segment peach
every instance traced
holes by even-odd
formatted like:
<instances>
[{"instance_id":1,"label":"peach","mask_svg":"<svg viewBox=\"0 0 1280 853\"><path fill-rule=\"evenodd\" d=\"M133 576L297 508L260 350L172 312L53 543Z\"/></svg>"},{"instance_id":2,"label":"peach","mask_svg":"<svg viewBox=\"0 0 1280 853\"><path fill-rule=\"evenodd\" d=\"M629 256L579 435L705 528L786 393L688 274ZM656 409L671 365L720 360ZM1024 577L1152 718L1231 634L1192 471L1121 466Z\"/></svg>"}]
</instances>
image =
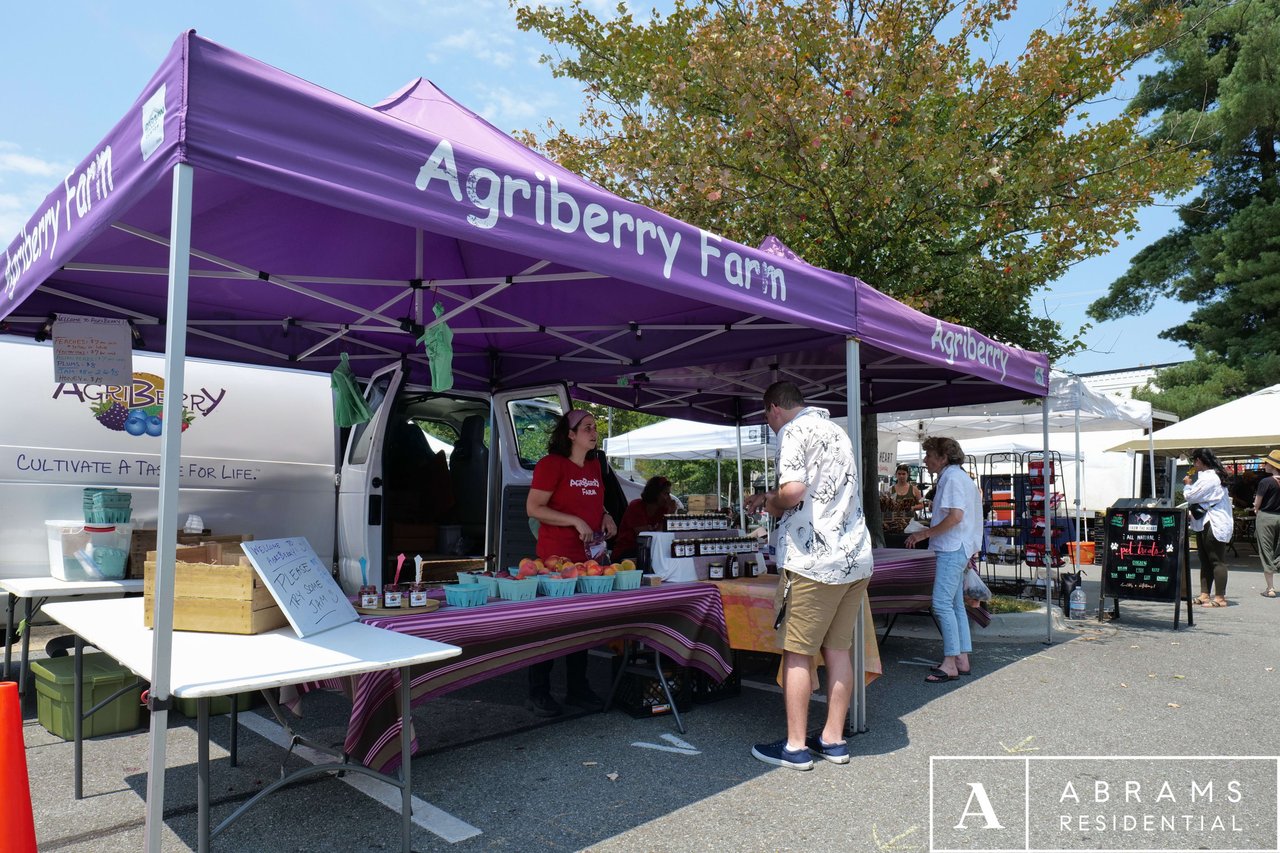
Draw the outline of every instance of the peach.
<instances>
[{"instance_id":1,"label":"peach","mask_svg":"<svg viewBox=\"0 0 1280 853\"><path fill-rule=\"evenodd\" d=\"M607 576L611 576L616 574L618 570L616 565L610 565L603 568L601 574Z\"/></svg>"},{"instance_id":2,"label":"peach","mask_svg":"<svg viewBox=\"0 0 1280 853\"><path fill-rule=\"evenodd\" d=\"M535 558L525 558L520 560L518 566L520 573L525 575L532 574L536 574L542 567L542 563Z\"/></svg>"},{"instance_id":3,"label":"peach","mask_svg":"<svg viewBox=\"0 0 1280 853\"><path fill-rule=\"evenodd\" d=\"M618 567L618 571L634 571L637 567L635 563L632 559L628 558L622 560Z\"/></svg>"}]
</instances>

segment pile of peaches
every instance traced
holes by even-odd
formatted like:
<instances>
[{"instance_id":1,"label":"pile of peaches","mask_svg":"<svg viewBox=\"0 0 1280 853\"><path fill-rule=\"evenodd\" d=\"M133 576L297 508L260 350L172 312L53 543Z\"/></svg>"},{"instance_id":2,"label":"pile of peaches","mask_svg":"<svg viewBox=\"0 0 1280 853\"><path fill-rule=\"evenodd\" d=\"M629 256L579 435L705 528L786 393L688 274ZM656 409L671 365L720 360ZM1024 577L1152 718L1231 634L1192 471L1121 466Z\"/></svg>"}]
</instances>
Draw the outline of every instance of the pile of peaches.
<instances>
[{"instance_id":1,"label":"pile of peaches","mask_svg":"<svg viewBox=\"0 0 1280 853\"><path fill-rule=\"evenodd\" d=\"M621 572L637 570L635 562L629 558L616 563L602 565L594 560L576 562L555 555L542 559L536 557L520 559L515 579L524 579L544 575L565 578L575 578L579 576L611 576Z\"/></svg>"}]
</instances>

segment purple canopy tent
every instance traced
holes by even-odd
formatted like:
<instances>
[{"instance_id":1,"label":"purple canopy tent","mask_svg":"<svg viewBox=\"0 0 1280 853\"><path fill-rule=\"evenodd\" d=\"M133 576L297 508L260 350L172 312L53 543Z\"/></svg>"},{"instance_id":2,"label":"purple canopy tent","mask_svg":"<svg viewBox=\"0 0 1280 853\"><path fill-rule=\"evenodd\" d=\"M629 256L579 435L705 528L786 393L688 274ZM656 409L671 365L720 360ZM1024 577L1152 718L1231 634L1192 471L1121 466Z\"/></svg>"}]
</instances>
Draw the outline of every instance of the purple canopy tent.
<instances>
[{"instance_id":1,"label":"purple canopy tent","mask_svg":"<svg viewBox=\"0 0 1280 853\"><path fill-rule=\"evenodd\" d=\"M1046 359L914 312L858 281L767 250L751 249L619 198L529 151L420 79L371 109L186 32L121 121L45 200L4 252L0 318L12 334L36 334L57 312L128 318L143 336L138 347L166 353L165 390L181 396L185 355L330 372L345 351L359 377L403 358L413 380L425 383L429 364L416 339L432 322L447 322L454 333L453 374L459 389L491 390L567 380L586 396L714 422L757 421L760 392L775 377L794 378L814 401L834 408L884 411L1037 396L1047 393ZM167 700L181 431L177 406L164 409L152 697ZM159 850L167 714L152 714L147 827L148 849ZM434 300L446 309L437 321L430 311Z\"/></svg>"}]
</instances>

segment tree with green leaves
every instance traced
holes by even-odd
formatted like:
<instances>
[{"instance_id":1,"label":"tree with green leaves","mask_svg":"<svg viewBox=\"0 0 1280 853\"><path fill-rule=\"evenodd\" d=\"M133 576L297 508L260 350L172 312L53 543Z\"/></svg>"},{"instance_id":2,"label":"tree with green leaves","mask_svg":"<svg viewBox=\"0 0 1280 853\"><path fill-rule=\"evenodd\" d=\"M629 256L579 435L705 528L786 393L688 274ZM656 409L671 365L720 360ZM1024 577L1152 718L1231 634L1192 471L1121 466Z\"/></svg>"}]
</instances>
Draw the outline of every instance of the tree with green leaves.
<instances>
[{"instance_id":1,"label":"tree with green leaves","mask_svg":"<svg viewBox=\"0 0 1280 853\"><path fill-rule=\"evenodd\" d=\"M1091 103L1107 96L1118 79L1176 34L1180 11L1174 1L1116 0L1100 10L1087 0L1070 0L1051 28L1036 29L1016 56L1002 57L1000 26L1018 7L1013 0L675 0L670 12L641 20L620 6L612 18L597 17L579 0L560 7L513 1L520 27L542 34L554 47L553 72L582 82L586 97L581 134L551 124L546 140L523 135L561 163L618 193L751 246L773 233L810 263L859 278L932 316L974 327L994 338L1061 357L1080 347L1079 339L1064 340L1058 322L1033 309L1032 295L1080 260L1113 249L1116 234L1136 227L1135 212L1158 196L1189 190L1203 168L1192 151L1176 140L1143 136L1133 112L1106 120L1090 118ZM874 478L867 478L863 498L873 532L879 530ZM864 470L875 468L873 439L863 447ZM864 435L874 435L874 424L865 418Z\"/></svg>"},{"instance_id":2,"label":"tree with green leaves","mask_svg":"<svg viewBox=\"0 0 1280 853\"><path fill-rule=\"evenodd\" d=\"M620 6L614 18L598 18L579 0L564 7L514 3L521 28L539 32L556 47L553 71L584 83L586 99L582 136L554 126L542 146L560 162L620 194L750 245L773 233L810 263L852 275L934 316L972 326L998 339L1061 356L1079 344L1063 340L1058 323L1033 309L1031 295L1077 261L1112 249L1115 233L1135 227L1135 211L1158 196L1191 188L1201 167L1186 146L1167 138L1142 136L1135 113L1093 121L1089 104L1110 92L1116 79L1174 35L1179 15L1176 3L1118 0L1102 11L1086 0L1071 0L1052 30L1037 29L1017 57L998 58L999 24L1017 8L1015 0L677 0L669 14L640 20Z\"/></svg>"},{"instance_id":3,"label":"tree with green leaves","mask_svg":"<svg viewBox=\"0 0 1280 853\"><path fill-rule=\"evenodd\" d=\"M1142 398L1185 417L1276 382L1280 371L1280 186L1277 182L1277 147L1280 142L1280 0L1187 0L1178 36L1160 50L1161 70L1143 78L1130 110L1135 115L1156 117L1148 140L1185 143L1206 149L1211 168L1201 181L1197 197L1179 208L1180 226L1138 253L1126 273L1111 284L1108 294L1089 307L1094 319L1112 319L1146 312L1158 297L1171 297L1194 306L1183 323L1161 333L1161 337L1195 347L1196 362L1160 372L1156 380L1161 391L1148 390Z\"/></svg>"}]
</instances>

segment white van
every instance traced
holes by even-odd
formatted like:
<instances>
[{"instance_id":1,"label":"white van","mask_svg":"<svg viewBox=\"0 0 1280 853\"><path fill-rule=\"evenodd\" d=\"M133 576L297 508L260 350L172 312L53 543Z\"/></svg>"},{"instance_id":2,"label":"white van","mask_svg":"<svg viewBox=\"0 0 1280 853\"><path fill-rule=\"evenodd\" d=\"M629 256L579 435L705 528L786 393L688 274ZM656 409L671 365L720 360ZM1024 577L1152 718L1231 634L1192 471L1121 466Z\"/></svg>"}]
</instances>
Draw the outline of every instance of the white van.
<instances>
[{"instance_id":1,"label":"white van","mask_svg":"<svg viewBox=\"0 0 1280 853\"><path fill-rule=\"evenodd\" d=\"M157 519L160 439L158 412L168 403L163 390L163 358L138 352L133 355L133 381L129 387L55 383L51 345L11 339L0 344L0 397L4 402L0 442L0 577L47 576L51 570L45 521L83 519L83 488L114 487L130 493L133 526L155 530ZM215 534L251 534L256 538L305 535L323 560L332 555L335 541L334 428L328 376L297 371L254 368L190 358L186 367L179 523L193 513Z\"/></svg>"},{"instance_id":2,"label":"white van","mask_svg":"<svg viewBox=\"0 0 1280 853\"><path fill-rule=\"evenodd\" d=\"M328 375L189 359L186 368L179 522L194 513L216 534L248 533L258 539L305 535L322 560L330 563L335 553L340 583L353 594L361 583L360 557L367 558L370 580L381 585L393 577L399 553L406 555L408 581L414 555L424 557L430 581L453 580L457 568L481 563L504 567L534 553L536 541L524 509L535 463L545 454L548 437L559 415L570 405L567 386L553 385L495 394L438 393L405 384L399 363L377 372L365 388L372 419L350 430L336 430ZM128 388L54 383L51 346L19 341L0 343L0 392L7 403L0 440L0 577L41 576L50 573L45 521L81 519L84 487L116 487L131 493L134 526L156 528L160 437L146 421L164 406L162 358L135 352L133 384ZM623 481L627 499L637 496L640 486Z\"/></svg>"}]
</instances>

